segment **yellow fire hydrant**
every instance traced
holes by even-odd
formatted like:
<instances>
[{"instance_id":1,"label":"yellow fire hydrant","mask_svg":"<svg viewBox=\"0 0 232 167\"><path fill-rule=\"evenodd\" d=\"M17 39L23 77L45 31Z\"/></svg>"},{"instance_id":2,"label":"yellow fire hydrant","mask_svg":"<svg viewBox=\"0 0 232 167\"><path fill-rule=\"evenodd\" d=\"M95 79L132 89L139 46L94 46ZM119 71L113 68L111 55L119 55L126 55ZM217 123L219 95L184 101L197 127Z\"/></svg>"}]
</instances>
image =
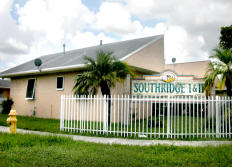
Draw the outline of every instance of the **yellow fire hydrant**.
<instances>
[{"instance_id":1,"label":"yellow fire hydrant","mask_svg":"<svg viewBox=\"0 0 232 167\"><path fill-rule=\"evenodd\" d=\"M16 114L17 116L16 110L11 110L9 114L9 117L7 119L7 123L10 124L10 133L16 133L16 125L17 121Z\"/></svg>"}]
</instances>

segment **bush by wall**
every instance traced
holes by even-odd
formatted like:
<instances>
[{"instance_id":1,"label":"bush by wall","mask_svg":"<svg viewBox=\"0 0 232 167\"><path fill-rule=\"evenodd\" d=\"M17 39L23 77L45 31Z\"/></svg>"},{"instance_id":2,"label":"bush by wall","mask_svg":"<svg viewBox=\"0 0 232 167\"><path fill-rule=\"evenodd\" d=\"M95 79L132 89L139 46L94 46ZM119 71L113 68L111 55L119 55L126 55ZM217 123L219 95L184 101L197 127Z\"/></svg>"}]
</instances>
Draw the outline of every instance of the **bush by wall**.
<instances>
[{"instance_id":1,"label":"bush by wall","mask_svg":"<svg viewBox=\"0 0 232 167\"><path fill-rule=\"evenodd\" d=\"M9 114L9 113L14 102L13 101L11 98L7 98L7 99L3 101L1 105L2 105L2 113L5 114Z\"/></svg>"}]
</instances>

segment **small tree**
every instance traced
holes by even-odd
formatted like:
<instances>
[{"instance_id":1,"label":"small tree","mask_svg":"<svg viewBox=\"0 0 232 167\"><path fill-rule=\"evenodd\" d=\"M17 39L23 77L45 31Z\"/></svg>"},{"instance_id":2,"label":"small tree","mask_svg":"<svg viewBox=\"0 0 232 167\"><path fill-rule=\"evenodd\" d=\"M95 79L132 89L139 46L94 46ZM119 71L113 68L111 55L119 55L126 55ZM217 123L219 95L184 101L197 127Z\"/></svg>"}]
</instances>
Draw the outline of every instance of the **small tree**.
<instances>
[{"instance_id":1,"label":"small tree","mask_svg":"<svg viewBox=\"0 0 232 167\"><path fill-rule=\"evenodd\" d=\"M133 74L133 69L127 64L118 60L112 56L113 52L105 52L101 51L97 53L97 55L96 60L90 57L85 57L87 70L83 73L82 74L77 76L75 80L75 83L73 88L74 92L74 94L85 95L89 94L94 95L97 93L98 88L100 88L103 96L104 95L110 97L111 93L110 89L116 85L116 82L123 82L126 78L128 74L134 75ZM109 118L110 117L111 107L111 103L110 99L108 105L109 111L108 109L109 113L108 116ZM108 118L108 122L110 119Z\"/></svg>"},{"instance_id":2,"label":"small tree","mask_svg":"<svg viewBox=\"0 0 232 167\"><path fill-rule=\"evenodd\" d=\"M205 88L207 95L209 95L210 90L214 85L215 80L216 78L220 79L219 82L219 86L220 88L224 88L226 85L227 90L227 94L228 96L232 96L232 90L231 92L232 84L232 49L227 50L227 49L218 48L214 50L215 52L215 54L209 57L215 59L215 61L209 63L208 69L206 73Z\"/></svg>"}]
</instances>

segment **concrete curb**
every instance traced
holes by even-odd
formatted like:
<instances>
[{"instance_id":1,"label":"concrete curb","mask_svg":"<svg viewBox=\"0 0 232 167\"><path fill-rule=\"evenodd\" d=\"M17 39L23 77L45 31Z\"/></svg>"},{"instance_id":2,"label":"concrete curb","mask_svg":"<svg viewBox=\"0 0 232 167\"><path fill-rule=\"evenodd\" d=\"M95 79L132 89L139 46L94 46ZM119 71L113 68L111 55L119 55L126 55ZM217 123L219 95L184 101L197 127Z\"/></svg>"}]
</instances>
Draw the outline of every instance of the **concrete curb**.
<instances>
[{"instance_id":1,"label":"concrete curb","mask_svg":"<svg viewBox=\"0 0 232 167\"><path fill-rule=\"evenodd\" d=\"M75 135L57 134L53 133L36 131L20 129L17 129L18 134L19 133L28 134L35 134L49 136L57 136L68 137L74 140L79 141L83 141L96 143L107 144L113 144L128 145L147 146L163 145L174 146L189 146L196 147L215 146L228 145L232 144L232 141L188 141L168 140L140 140L132 139L112 138L97 137L81 136ZM0 127L0 132L4 132L9 133L9 127L1 126Z\"/></svg>"}]
</instances>

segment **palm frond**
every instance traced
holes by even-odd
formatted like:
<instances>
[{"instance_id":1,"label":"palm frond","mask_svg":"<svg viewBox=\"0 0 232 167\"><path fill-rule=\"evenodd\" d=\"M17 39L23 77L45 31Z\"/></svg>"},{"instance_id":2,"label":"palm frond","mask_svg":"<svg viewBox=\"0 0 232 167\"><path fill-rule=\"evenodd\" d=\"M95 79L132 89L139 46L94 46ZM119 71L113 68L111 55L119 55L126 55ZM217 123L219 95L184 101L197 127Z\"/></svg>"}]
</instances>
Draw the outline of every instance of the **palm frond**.
<instances>
[{"instance_id":1,"label":"palm frond","mask_svg":"<svg viewBox=\"0 0 232 167\"><path fill-rule=\"evenodd\" d=\"M82 75L78 76L75 80L74 88L73 89L75 94L85 94L89 93L92 94L96 94L99 87L103 90L103 87L110 91L110 88L115 86L117 81L124 81L126 78L128 74L133 74L132 69L125 63L119 61L114 57L112 56L114 52L107 52L99 51L96 56L96 60L90 57L85 56L87 71L82 74Z\"/></svg>"},{"instance_id":2,"label":"palm frond","mask_svg":"<svg viewBox=\"0 0 232 167\"><path fill-rule=\"evenodd\" d=\"M221 80L219 80L218 85L219 90L220 89L224 89L225 88L226 80L226 76L222 76Z\"/></svg>"},{"instance_id":3,"label":"palm frond","mask_svg":"<svg viewBox=\"0 0 232 167\"><path fill-rule=\"evenodd\" d=\"M214 50L215 53L211 56L209 57L212 58L217 59L215 60L225 65L225 64L229 64L227 63L232 62L232 55L231 57L232 53L232 49L226 50L228 49L216 48Z\"/></svg>"},{"instance_id":4,"label":"palm frond","mask_svg":"<svg viewBox=\"0 0 232 167\"><path fill-rule=\"evenodd\" d=\"M218 78L219 78L219 80L218 85L220 89L224 88L226 85L226 83L230 82L231 84L232 78L232 49L226 50L227 49L217 48L213 50L215 53L211 56L209 57L214 59L214 61L209 63L208 68L205 75L206 77L205 84L205 90L209 92L214 85L215 79ZM229 78L229 82L228 80Z\"/></svg>"}]
</instances>

